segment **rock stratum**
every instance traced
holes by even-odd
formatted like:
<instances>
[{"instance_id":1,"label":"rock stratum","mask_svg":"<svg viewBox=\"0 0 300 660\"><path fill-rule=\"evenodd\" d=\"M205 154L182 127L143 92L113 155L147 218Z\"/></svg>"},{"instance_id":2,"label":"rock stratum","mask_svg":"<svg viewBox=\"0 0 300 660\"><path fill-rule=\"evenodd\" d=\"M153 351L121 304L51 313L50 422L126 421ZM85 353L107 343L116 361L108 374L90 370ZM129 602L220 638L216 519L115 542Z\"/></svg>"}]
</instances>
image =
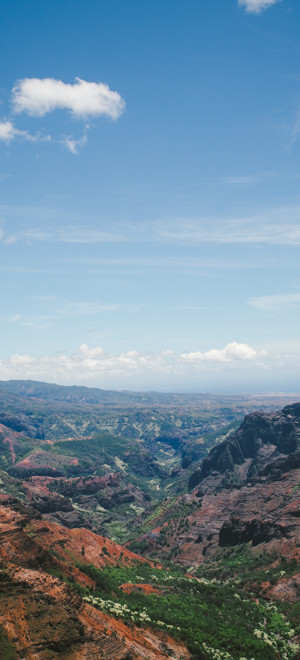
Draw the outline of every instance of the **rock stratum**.
<instances>
[{"instance_id":1,"label":"rock stratum","mask_svg":"<svg viewBox=\"0 0 300 660\"><path fill-rule=\"evenodd\" d=\"M269 414L256 412L246 416L239 429L228 438L212 449L208 458L204 459L200 470L191 476L190 484L192 488L210 477L218 479L220 486L233 485L239 485L250 481L256 482L267 477L271 480L275 480L290 469L300 468L300 403L287 406L281 411Z\"/></svg>"},{"instance_id":2,"label":"rock stratum","mask_svg":"<svg viewBox=\"0 0 300 660\"><path fill-rule=\"evenodd\" d=\"M39 515L13 498L2 496L0 500L0 547L1 569L0 622L6 636L16 653L14 657L35 660L58 658L69 660L102 658L106 660L176 658L187 659L191 657L184 645L165 634L148 629L132 628L91 606L60 579L52 575L58 571L62 571L83 585L93 586L93 580L76 568L76 561L87 565L91 563L98 568L121 562L128 565L146 560L102 537L82 529L67 530L54 523L42 521Z\"/></svg>"},{"instance_id":3,"label":"rock stratum","mask_svg":"<svg viewBox=\"0 0 300 660\"><path fill-rule=\"evenodd\" d=\"M190 492L165 506L163 512L153 519L151 529L139 539L146 551L161 557L171 557L174 561L187 567L199 566L216 555L220 548L231 547L247 543L258 552L276 552L290 559L300 561L300 404L295 404L273 414L254 413L247 416L238 431L212 449L209 455L191 476L189 482Z\"/></svg>"}]
</instances>

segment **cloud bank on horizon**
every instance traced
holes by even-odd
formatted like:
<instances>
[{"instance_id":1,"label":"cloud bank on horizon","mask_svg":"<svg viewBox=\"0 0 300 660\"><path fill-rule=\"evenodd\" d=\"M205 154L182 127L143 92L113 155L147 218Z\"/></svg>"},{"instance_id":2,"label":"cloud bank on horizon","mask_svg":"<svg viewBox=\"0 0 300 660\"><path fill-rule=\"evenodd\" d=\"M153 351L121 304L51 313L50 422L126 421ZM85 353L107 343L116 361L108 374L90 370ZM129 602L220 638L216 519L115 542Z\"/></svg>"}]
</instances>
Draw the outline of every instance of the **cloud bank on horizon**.
<instances>
[{"instance_id":1,"label":"cloud bank on horizon","mask_svg":"<svg viewBox=\"0 0 300 660\"><path fill-rule=\"evenodd\" d=\"M233 341L221 349L213 349L203 352L176 353L170 349L163 350L157 353L132 350L118 354L110 354L101 347L90 347L85 344L81 345L76 354L45 355L37 357L27 355L15 354L9 358L0 360L0 380L13 379L41 379L66 383L71 382L97 382L101 385L108 379L137 376L147 376L150 372L160 383L162 377L168 375L181 377L192 372L210 371L219 370L224 366L233 368L241 366L248 368L249 364L266 369L268 360L273 360L279 357L257 349L245 344Z\"/></svg>"},{"instance_id":2,"label":"cloud bank on horizon","mask_svg":"<svg viewBox=\"0 0 300 660\"><path fill-rule=\"evenodd\" d=\"M75 139L71 136L63 136L57 141L65 145L68 150L74 154L78 153L78 149L84 147L87 141L88 119L104 116L116 121L125 109L125 102L119 93L110 89L108 85L101 82L88 82L77 77L72 85L53 78L27 78L17 81L12 90L12 109L13 115L24 113L32 117L40 118L56 110L62 110L69 111L74 119L85 121L85 130L81 138ZM7 144L17 138L33 141L53 141L50 136L31 135L28 131L23 131L16 128L11 120L3 119L0 123L0 140Z\"/></svg>"}]
</instances>

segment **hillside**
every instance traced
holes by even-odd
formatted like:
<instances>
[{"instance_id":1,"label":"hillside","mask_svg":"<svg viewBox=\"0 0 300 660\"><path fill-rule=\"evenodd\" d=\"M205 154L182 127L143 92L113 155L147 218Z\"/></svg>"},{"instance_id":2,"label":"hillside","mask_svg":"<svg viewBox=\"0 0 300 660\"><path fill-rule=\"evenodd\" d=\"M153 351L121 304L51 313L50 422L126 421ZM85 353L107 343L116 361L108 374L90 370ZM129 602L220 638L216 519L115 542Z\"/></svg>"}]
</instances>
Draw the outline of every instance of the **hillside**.
<instances>
[{"instance_id":1,"label":"hillside","mask_svg":"<svg viewBox=\"0 0 300 660\"><path fill-rule=\"evenodd\" d=\"M237 485L252 480L258 480L267 476L271 479L278 477L290 468L300 468L300 403L285 407L282 411L271 414L264 414L254 413L247 416L236 433L232 434L228 439L221 443L211 451L209 457L204 460L198 478L193 474L190 483L199 479L199 483L210 476L217 475L230 475L231 482ZM227 481L222 480L221 484Z\"/></svg>"},{"instance_id":2,"label":"hillside","mask_svg":"<svg viewBox=\"0 0 300 660\"><path fill-rule=\"evenodd\" d=\"M46 518L71 527L86 527L98 533L108 535L120 542L133 540L148 518L165 497L174 497L185 493L187 481L192 475L200 461L208 455L209 449L227 437L247 410L256 410L259 405L268 411L281 401L281 397L237 397L204 395L115 392L83 387L67 387L31 381L1 381L0 386L0 468L4 471L2 491L17 495L35 506Z\"/></svg>"},{"instance_id":3,"label":"hillside","mask_svg":"<svg viewBox=\"0 0 300 660\"><path fill-rule=\"evenodd\" d=\"M217 657L235 660L246 657L258 660L293 660L299 639L300 551L299 449L300 427L300 404L287 405L280 411L272 411L272 403L265 401L266 412L258 412L255 408L238 427L234 417L246 401L232 402L232 408L222 408L220 401L195 409L195 401L177 409L166 406L144 409L116 407L109 413L119 431L100 430L80 435L94 414L101 426L107 422L106 410L90 403L83 404L81 396L90 397L81 387L77 401L66 401L72 388L48 390L41 385L13 382L10 393L0 389L3 405L0 428L0 546L2 593L0 601L0 641L8 659L23 656L34 659L63 658L151 659L168 657L207 660ZM150 435L151 416L165 420L172 418L179 434L162 438L160 426ZM67 435L71 417L79 434ZM127 434L133 419L138 436Z\"/></svg>"},{"instance_id":4,"label":"hillside","mask_svg":"<svg viewBox=\"0 0 300 660\"><path fill-rule=\"evenodd\" d=\"M147 658L151 660L170 657L187 659L191 656L180 642L176 642L168 635L140 629L132 629L84 601L75 585L79 585L86 590L95 588L95 582L75 566L80 559L82 566L92 563L96 567L120 563L125 566L141 563L145 560L125 550L108 540L85 531L69 532L53 524L45 525L33 511L19 504L17 500L2 497L0 501L0 546L1 570L0 623L2 627L3 646L7 653L1 658L37 658L44 660L51 658L63 658L70 660L95 657L112 660Z\"/></svg>"},{"instance_id":5,"label":"hillside","mask_svg":"<svg viewBox=\"0 0 300 660\"><path fill-rule=\"evenodd\" d=\"M251 542L252 546L260 546L265 551L267 547L299 560L300 524L300 502L299 498L300 468L299 458L300 438L300 404L295 404L277 412L268 414L254 413L247 416L238 430L212 449L200 468L193 473L189 480L190 493L172 501L166 502L162 511L152 519L149 531L141 539L141 545L163 556L171 556L177 561L189 566L191 562L200 566L204 557L211 557L221 547Z\"/></svg>"},{"instance_id":6,"label":"hillside","mask_svg":"<svg viewBox=\"0 0 300 660\"><path fill-rule=\"evenodd\" d=\"M122 542L133 539L138 529L164 498L185 493L186 483L201 460L207 457L210 448L222 441L238 424L245 413L259 407L267 411L271 410L289 397L229 396L119 392L82 387L68 387L32 381L0 381L0 468L11 476L10 482L4 477L5 484L4 491L21 496L36 504L42 513L67 526L84 526ZM22 483L26 479L26 489ZM80 483L84 478L85 486Z\"/></svg>"},{"instance_id":7,"label":"hillside","mask_svg":"<svg viewBox=\"0 0 300 660\"><path fill-rule=\"evenodd\" d=\"M258 660L282 658L292 658L296 647L291 641L294 633L288 620L283 617L278 607L269 605L246 594L237 582L225 585L220 580L194 577L190 574L146 560L106 539L83 529L67 530L54 523L45 523L37 513L12 498L2 496L0 502L0 556L1 560L0 631L4 660L22 657L45 660L62 658L72 660L83 658L102 658L106 660L127 660L172 658L176 660L208 660L220 652L222 657L232 660L244 653ZM254 631L265 631L263 638Z\"/></svg>"}]
</instances>

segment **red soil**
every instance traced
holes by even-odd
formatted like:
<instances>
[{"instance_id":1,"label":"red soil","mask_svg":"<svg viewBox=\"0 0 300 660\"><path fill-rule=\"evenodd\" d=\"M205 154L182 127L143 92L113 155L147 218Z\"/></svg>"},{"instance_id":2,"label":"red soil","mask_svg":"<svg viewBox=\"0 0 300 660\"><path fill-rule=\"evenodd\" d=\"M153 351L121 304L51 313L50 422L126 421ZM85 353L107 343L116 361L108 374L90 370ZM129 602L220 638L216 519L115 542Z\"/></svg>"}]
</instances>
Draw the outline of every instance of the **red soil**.
<instances>
[{"instance_id":1,"label":"red soil","mask_svg":"<svg viewBox=\"0 0 300 660\"><path fill-rule=\"evenodd\" d=\"M135 591L143 592L144 594L149 595L153 594L156 595L162 595L162 591L148 584L130 583L123 583L119 588L123 590L123 592L129 594Z\"/></svg>"}]
</instances>

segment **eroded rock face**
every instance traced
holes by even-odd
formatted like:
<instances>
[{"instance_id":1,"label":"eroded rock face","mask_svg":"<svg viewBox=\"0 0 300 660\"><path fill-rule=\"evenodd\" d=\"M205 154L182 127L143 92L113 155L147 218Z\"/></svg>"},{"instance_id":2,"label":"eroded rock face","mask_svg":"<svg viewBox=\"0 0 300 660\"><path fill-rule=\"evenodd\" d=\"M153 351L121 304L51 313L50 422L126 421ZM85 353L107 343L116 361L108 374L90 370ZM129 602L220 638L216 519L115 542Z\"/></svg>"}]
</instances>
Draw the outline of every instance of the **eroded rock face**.
<instances>
[{"instance_id":1,"label":"eroded rock face","mask_svg":"<svg viewBox=\"0 0 300 660\"><path fill-rule=\"evenodd\" d=\"M193 492L171 504L169 509L154 520L153 528L141 540L147 549L163 557L171 556L173 560L186 566L198 565L215 554L220 547L248 543L253 547L259 546L263 550L274 550L289 558L300 558L300 404L294 404L272 414L254 413L247 416L239 429L226 440L213 448L201 467L191 475L189 485ZM176 515L182 504L186 511L186 515Z\"/></svg>"},{"instance_id":2,"label":"eroded rock face","mask_svg":"<svg viewBox=\"0 0 300 660\"><path fill-rule=\"evenodd\" d=\"M68 530L56 524L41 520L41 516L12 497L0 495L0 622L18 657L30 660L99 660L139 660L162 660L171 657L175 660L190 660L191 656L183 644L174 640L165 634L147 629L129 628L121 621L101 612L83 601L80 596L59 579L48 573L62 571L66 574L75 577L77 582L86 586L93 586L93 580L80 571L75 565L77 561L81 563L92 563L99 568L104 565L123 562L127 564L145 560L110 541L84 529Z\"/></svg>"},{"instance_id":3,"label":"eroded rock face","mask_svg":"<svg viewBox=\"0 0 300 660\"><path fill-rule=\"evenodd\" d=\"M121 473L110 473L101 477L92 475L88 477L61 478L46 476L34 476L25 481L19 481L29 504L42 513L44 519L53 521L69 528L85 527L99 533L103 533L103 523L118 505L131 504L144 507L148 496L137 487L125 480Z\"/></svg>"},{"instance_id":4,"label":"eroded rock face","mask_svg":"<svg viewBox=\"0 0 300 660\"><path fill-rule=\"evenodd\" d=\"M182 644L163 634L141 629L131 629L121 622L97 610L90 605L82 602L81 598L58 580L44 573L27 569L11 567L8 573L1 572L0 623L3 627L19 658L29 658L36 660L45 660L62 658L70 660L100 658L104 660L124 660L129 657L135 660L141 659L156 660L171 657L175 659L190 660L190 655Z\"/></svg>"},{"instance_id":5,"label":"eroded rock face","mask_svg":"<svg viewBox=\"0 0 300 660\"><path fill-rule=\"evenodd\" d=\"M8 572L1 573L0 621L16 649L19 658L26 657L29 646L30 654L41 653L40 658L45 657L42 651L51 650L59 656L81 641L83 634L83 627L78 617L81 600L58 580L38 571L11 566Z\"/></svg>"},{"instance_id":6,"label":"eroded rock face","mask_svg":"<svg viewBox=\"0 0 300 660\"><path fill-rule=\"evenodd\" d=\"M269 521L265 522L257 519L249 520L240 520L237 516L232 516L230 520L225 522L222 526L219 533L219 544L221 547L228 546L234 546L240 544L247 543L251 541L253 546L255 546L261 543L267 543L273 539L288 538L288 529L284 526L277 523Z\"/></svg>"},{"instance_id":7,"label":"eroded rock face","mask_svg":"<svg viewBox=\"0 0 300 660\"><path fill-rule=\"evenodd\" d=\"M73 510L73 507L68 499L56 493L51 493L47 487L40 484L35 485L35 484L28 482L24 482L24 486L27 496L29 502L34 508L42 513L52 513L56 511L69 512Z\"/></svg>"},{"instance_id":8,"label":"eroded rock face","mask_svg":"<svg viewBox=\"0 0 300 660\"><path fill-rule=\"evenodd\" d=\"M191 490L208 477L214 477L215 481L219 480L219 485L239 485L244 483L249 479L253 480L263 478L277 478L286 471L300 466L300 403L284 407L282 411L268 414L256 412L246 416L238 431L234 433L227 439L212 449L209 456L204 460L201 469L196 470L190 478L189 486ZM225 475L232 475L231 479L219 479Z\"/></svg>"},{"instance_id":9,"label":"eroded rock face","mask_svg":"<svg viewBox=\"0 0 300 660\"><path fill-rule=\"evenodd\" d=\"M141 538L147 545L147 550L158 556L167 556L171 548L176 550L173 560L187 567L199 565L216 553L221 546L238 544L248 542L253 547L258 547L262 550L276 551L289 558L297 558L300 562L300 488L300 470L294 470L283 475L278 481L250 484L239 488L207 490L199 501L196 490L185 497L186 505L190 506L191 512L184 518L176 518L176 502L168 511L166 522L162 515L155 520L153 529ZM206 482L202 482L202 488Z\"/></svg>"},{"instance_id":10,"label":"eroded rock face","mask_svg":"<svg viewBox=\"0 0 300 660\"><path fill-rule=\"evenodd\" d=\"M300 573L291 577L285 578L281 580L274 586L270 589L267 595L269 598L274 599L278 598L285 601L292 602L299 602L300 598Z\"/></svg>"}]
</instances>

